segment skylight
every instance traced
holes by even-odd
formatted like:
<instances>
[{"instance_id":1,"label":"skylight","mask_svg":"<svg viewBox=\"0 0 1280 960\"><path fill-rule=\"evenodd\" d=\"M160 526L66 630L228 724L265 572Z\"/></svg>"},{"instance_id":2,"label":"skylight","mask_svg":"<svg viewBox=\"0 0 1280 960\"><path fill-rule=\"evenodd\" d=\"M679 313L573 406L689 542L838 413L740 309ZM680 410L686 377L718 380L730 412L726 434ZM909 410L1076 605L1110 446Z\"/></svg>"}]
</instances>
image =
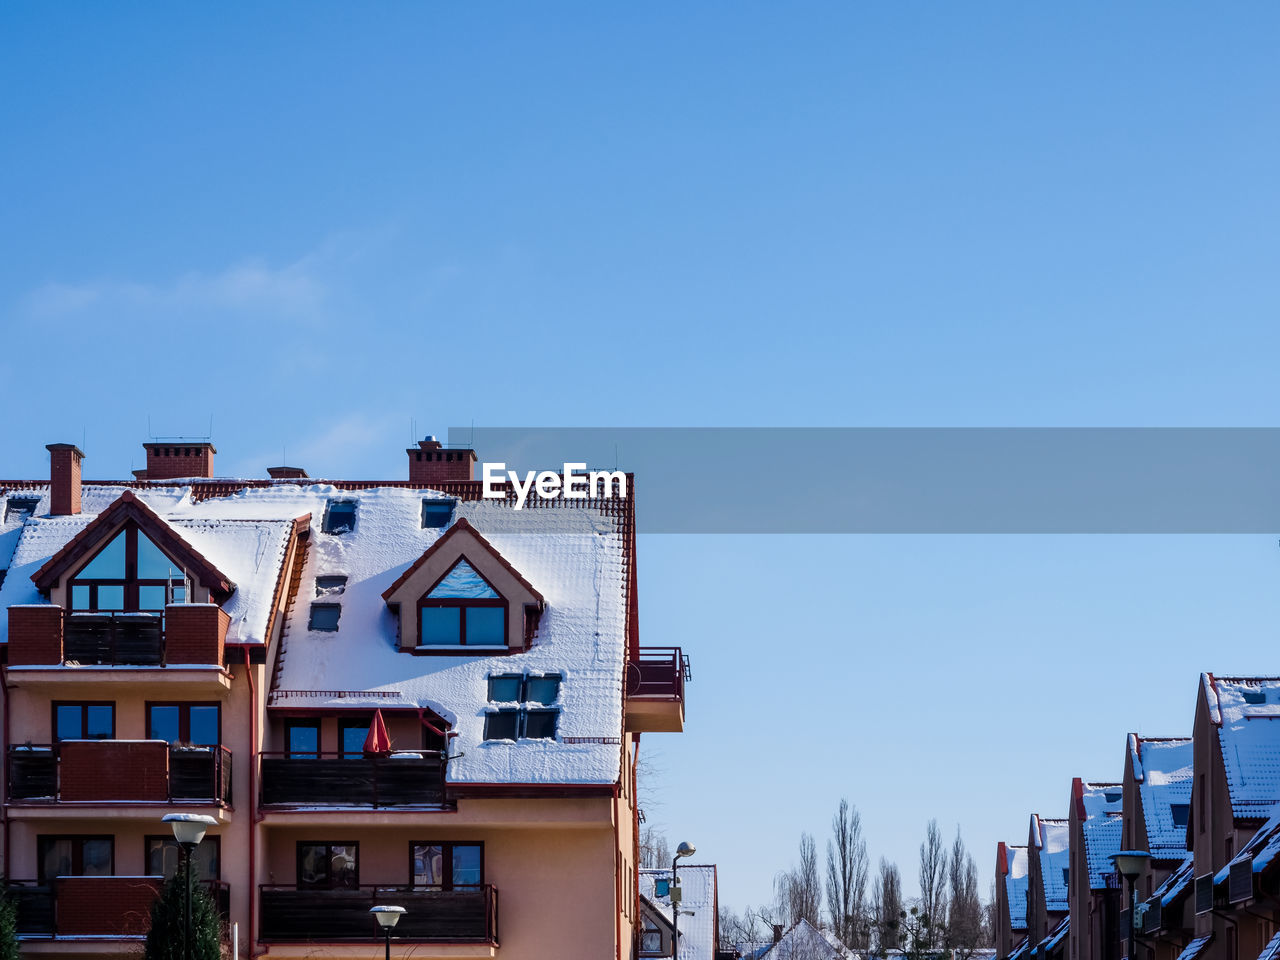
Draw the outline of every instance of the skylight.
<instances>
[{"instance_id":1,"label":"skylight","mask_svg":"<svg viewBox=\"0 0 1280 960\"><path fill-rule=\"evenodd\" d=\"M455 500L425 499L422 502L422 528L439 528L447 526L451 519L456 504Z\"/></svg>"},{"instance_id":2,"label":"skylight","mask_svg":"<svg viewBox=\"0 0 1280 960\"><path fill-rule=\"evenodd\" d=\"M312 603L310 610L309 629L317 631L337 631L342 607L338 604L322 603Z\"/></svg>"},{"instance_id":3,"label":"skylight","mask_svg":"<svg viewBox=\"0 0 1280 960\"><path fill-rule=\"evenodd\" d=\"M8 522L12 520L21 521L33 515L40 502L38 497L14 497L7 498L4 520Z\"/></svg>"},{"instance_id":4,"label":"skylight","mask_svg":"<svg viewBox=\"0 0 1280 960\"><path fill-rule=\"evenodd\" d=\"M330 534L343 534L354 530L356 520L357 502L348 500L329 500L322 525L322 532Z\"/></svg>"},{"instance_id":5,"label":"skylight","mask_svg":"<svg viewBox=\"0 0 1280 960\"><path fill-rule=\"evenodd\" d=\"M315 582L315 594L316 598L327 597L337 597L344 593L347 580L346 575L328 575L324 576L317 576Z\"/></svg>"}]
</instances>

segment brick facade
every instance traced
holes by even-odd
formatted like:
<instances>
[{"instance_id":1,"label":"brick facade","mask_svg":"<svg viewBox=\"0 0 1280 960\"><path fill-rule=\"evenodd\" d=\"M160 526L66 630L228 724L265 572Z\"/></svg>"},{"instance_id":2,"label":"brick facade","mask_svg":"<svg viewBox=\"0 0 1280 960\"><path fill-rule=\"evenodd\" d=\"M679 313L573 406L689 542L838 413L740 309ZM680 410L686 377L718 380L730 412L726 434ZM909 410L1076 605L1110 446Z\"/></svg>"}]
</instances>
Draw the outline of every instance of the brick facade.
<instances>
[{"instance_id":1,"label":"brick facade","mask_svg":"<svg viewBox=\"0 0 1280 960\"><path fill-rule=\"evenodd\" d=\"M212 444L207 442L191 443L144 443L147 456L145 480L161 480L192 477L210 478L214 476L214 455L217 451Z\"/></svg>"},{"instance_id":2,"label":"brick facade","mask_svg":"<svg viewBox=\"0 0 1280 960\"><path fill-rule=\"evenodd\" d=\"M59 796L62 801L138 801L161 802L168 800L168 745L161 741L103 741L71 740L60 744L59 783Z\"/></svg>"},{"instance_id":3,"label":"brick facade","mask_svg":"<svg viewBox=\"0 0 1280 960\"><path fill-rule=\"evenodd\" d=\"M165 626L165 659L168 664L212 664L221 665L223 661L225 639L230 623L230 616L216 606L208 604L174 604L166 607Z\"/></svg>"},{"instance_id":4,"label":"brick facade","mask_svg":"<svg viewBox=\"0 0 1280 960\"><path fill-rule=\"evenodd\" d=\"M90 936L145 936L150 927L150 909L162 886L161 878L143 877L62 877L55 880L57 904L56 930L60 937Z\"/></svg>"},{"instance_id":5,"label":"brick facade","mask_svg":"<svg viewBox=\"0 0 1280 960\"><path fill-rule=\"evenodd\" d=\"M63 613L61 607L50 605L46 606L14 606L9 608L8 661L9 665L60 664L63 659Z\"/></svg>"},{"instance_id":6,"label":"brick facade","mask_svg":"<svg viewBox=\"0 0 1280 960\"><path fill-rule=\"evenodd\" d=\"M408 448L410 482L427 486L441 482L474 480L474 469L477 458L475 452L469 449L445 450L439 441L429 438L419 442L418 448Z\"/></svg>"}]
</instances>

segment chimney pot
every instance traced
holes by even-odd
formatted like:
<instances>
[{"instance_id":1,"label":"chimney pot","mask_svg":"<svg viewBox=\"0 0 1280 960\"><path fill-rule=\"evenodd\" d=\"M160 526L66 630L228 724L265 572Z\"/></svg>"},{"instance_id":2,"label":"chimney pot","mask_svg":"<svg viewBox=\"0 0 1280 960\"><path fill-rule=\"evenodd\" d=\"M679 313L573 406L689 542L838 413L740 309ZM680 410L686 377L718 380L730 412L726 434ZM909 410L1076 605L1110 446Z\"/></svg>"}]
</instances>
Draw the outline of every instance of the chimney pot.
<instances>
[{"instance_id":1,"label":"chimney pot","mask_svg":"<svg viewBox=\"0 0 1280 960\"><path fill-rule=\"evenodd\" d=\"M56 443L45 446L50 453L50 474L51 504L50 514L54 516L69 515L78 515L81 511L81 462L84 457L83 452L73 444L65 443Z\"/></svg>"},{"instance_id":2,"label":"chimney pot","mask_svg":"<svg viewBox=\"0 0 1280 960\"><path fill-rule=\"evenodd\" d=\"M176 445L172 442L147 442L143 444L147 455L146 480L161 480L192 477L213 478L214 455L217 450L210 441L200 441Z\"/></svg>"}]
</instances>

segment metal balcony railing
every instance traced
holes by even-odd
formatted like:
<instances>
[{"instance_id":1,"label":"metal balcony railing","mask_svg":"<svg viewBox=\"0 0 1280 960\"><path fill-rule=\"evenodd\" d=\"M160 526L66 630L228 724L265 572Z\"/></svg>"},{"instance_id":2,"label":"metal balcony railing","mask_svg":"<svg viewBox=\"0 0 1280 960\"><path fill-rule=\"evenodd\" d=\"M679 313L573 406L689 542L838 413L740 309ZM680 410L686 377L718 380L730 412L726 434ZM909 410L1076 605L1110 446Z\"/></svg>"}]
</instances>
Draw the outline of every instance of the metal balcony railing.
<instances>
[{"instance_id":1,"label":"metal balcony railing","mask_svg":"<svg viewBox=\"0 0 1280 960\"><path fill-rule=\"evenodd\" d=\"M689 660L679 647L651 647L639 649L639 656L627 665L627 696L675 700L683 700L685 683L692 678Z\"/></svg>"},{"instance_id":2,"label":"metal balcony railing","mask_svg":"<svg viewBox=\"0 0 1280 960\"><path fill-rule=\"evenodd\" d=\"M382 934L369 908L380 903L393 903L406 908L393 933L401 941L498 943L498 890L490 884L449 888L366 884L355 887L336 889L308 889L265 885L260 887L260 939L265 942L319 942L336 941L381 942Z\"/></svg>"},{"instance_id":3,"label":"metal balcony railing","mask_svg":"<svg viewBox=\"0 0 1280 960\"><path fill-rule=\"evenodd\" d=\"M69 612L64 619L63 660L88 665L130 665L153 666L163 664L165 652L162 615L150 613L95 613Z\"/></svg>"},{"instance_id":4,"label":"metal balcony railing","mask_svg":"<svg viewBox=\"0 0 1280 960\"><path fill-rule=\"evenodd\" d=\"M303 756L266 752L261 755L261 802L267 806L280 804L381 807L444 804L444 756L439 750L399 751L389 756L346 756L330 753L320 753Z\"/></svg>"},{"instance_id":5,"label":"metal balcony railing","mask_svg":"<svg viewBox=\"0 0 1280 960\"><path fill-rule=\"evenodd\" d=\"M94 744L113 745L123 741L102 740L90 743L76 741L79 760L64 760L62 743L14 746L7 748L7 780L9 801L58 803L65 799L113 801L138 799L138 797L114 795L110 780L93 776L95 753L106 755L110 747L95 752ZM184 802L201 801L230 805L232 794L232 753L226 746L208 747L168 746L167 767L162 767L167 783L167 796L159 799ZM101 787L89 796L84 796L83 777L79 793L72 798L64 798L63 779L78 773L75 764L89 764L91 781ZM145 758L139 762L145 765L153 762ZM163 764L164 751L157 751Z\"/></svg>"}]
</instances>

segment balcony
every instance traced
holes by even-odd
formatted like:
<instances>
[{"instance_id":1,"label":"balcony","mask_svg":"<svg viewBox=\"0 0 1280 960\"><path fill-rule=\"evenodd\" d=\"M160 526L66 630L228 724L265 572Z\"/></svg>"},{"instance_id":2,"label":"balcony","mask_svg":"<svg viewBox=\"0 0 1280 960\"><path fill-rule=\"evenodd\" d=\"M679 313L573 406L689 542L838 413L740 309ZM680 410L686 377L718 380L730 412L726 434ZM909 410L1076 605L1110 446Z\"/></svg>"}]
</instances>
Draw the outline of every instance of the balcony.
<instances>
[{"instance_id":1,"label":"balcony","mask_svg":"<svg viewBox=\"0 0 1280 960\"><path fill-rule=\"evenodd\" d=\"M444 756L438 751L399 752L388 757L342 757L329 754L307 757L289 757L279 753L263 753L261 763L261 802L265 805L288 805L362 807L440 806L444 804Z\"/></svg>"},{"instance_id":2,"label":"balcony","mask_svg":"<svg viewBox=\"0 0 1280 960\"><path fill-rule=\"evenodd\" d=\"M65 741L57 744L10 746L7 755L8 798L10 802L36 803L89 802L214 803L229 806L231 802L232 753L225 747L196 748L171 746L163 741Z\"/></svg>"},{"instance_id":3,"label":"balcony","mask_svg":"<svg viewBox=\"0 0 1280 960\"><path fill-rule=\"evenodd\" d=\"M440 943L457 942L498 943L498 891L491 885L445 889L386 885L362 885L358 888L335 890L298 889L294 887L264 886L260 888L260 940L264 942L321 942L344 941L380 943L383 937L369 909L376 904L393 903L406 909L395 929L396 940Z\"/></svg>"},{"instance_id":4,"label":"balcony","mask_svg":"<svg viewBox=\"0 0 1280 960\"><path fill-rule=\"evenodd\" d=\"M10 607L9 665L29 667L72 663L82 666L126 666L159 667L173 665L209 667L222 666L229 616L214 604L171 604L161 613L93 612L69 612L51 604Z\"/></svg>"},{"instance_id":5,"label":"balcony","mask_svg":"<svg viewBox=\"0 0 1280 960\"><path fill-rule=\"evenodd\" d=\"M150 926L150 907L164 884L164 877L127 877L105 876L101 877L60 877L44 882L25 880L10 881L6 892L17 908L17 934L23 939L144 938ZM229 914L229 888L226 883L205 883L224 918Z\"/></svg>"},{"instance_id":6,"label":"balcony","mask_svg":"<svg viewBox=\"0 0 1280 960\"><path fill-rule=\"evenodd\" d=\"M683 730L685 685L692 677L688 658L679 647L657 648L640 648L639 655L628 663L626 677L626 730L636 732L679 732Z\"/></svg>"}]
</instances>

